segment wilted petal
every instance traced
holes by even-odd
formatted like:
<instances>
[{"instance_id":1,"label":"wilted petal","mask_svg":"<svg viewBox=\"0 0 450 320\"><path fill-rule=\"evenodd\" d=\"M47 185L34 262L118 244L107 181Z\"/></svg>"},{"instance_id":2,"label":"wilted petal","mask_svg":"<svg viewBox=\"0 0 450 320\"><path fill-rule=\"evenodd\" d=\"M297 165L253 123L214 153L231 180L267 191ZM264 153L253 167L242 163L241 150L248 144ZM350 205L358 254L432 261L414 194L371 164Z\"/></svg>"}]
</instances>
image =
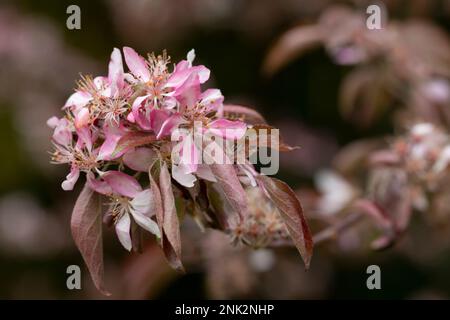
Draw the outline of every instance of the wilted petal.
<instances>
[{"instance_id":1,"label":"wilted petal","mask_svg":"<svg viewBox=\"0 0 450 320\"><path fill-rule=\"evenodd\" d=\"M111 91L111 97L115 97L122 89L124 85L124 74L122 61L122 57L119 49L114 48L110 60L108 69L108 77L110 85Z\"/></svg>"},{"instance_id":2,"label":"wilted petal","mask_svg":"<svg viewBox=\"0 0 450 320\"><path fill-rule=\"evenodd\" d=\"M108 171L102 175L103 180L106 181L115 193L132 198L136 196L142 189L140 185L136 179L122 172L118 171Z\"/></svg>"},{"instance_id":3,"label":"wilted petal","mask_svg":"<svg viewBox=\"0 0 450 320\"><path fill-rule=\"evenodd\" d=\"M129 47L124 47L123 50L126 63L132 74L141 80L145 82L149 81L150 79L150 74L146 64L145 59L138 54L135 50Z\"/></svg>"},{"instance_id":4,"label":"wilted petal","mask_svg":"<svg viewBox=\"0 0 450 320\"><path fill-rule=\"evenodd\" d=\"M149 148L141 147L143 148L138 148L124 154L123 159L124 163L130 168L136 171L147 172L149 167L154 160L156 155L154 151Z\"/></svg>"},{"instance_id":5,"label":"wilted petal","mask_svg":"<svg viewBox=\"0 0 450 320\"><path fill-rule=\"evenodd\" d=\"M66 176L66 180L62 182L62 184L61 185L63 190L68 191L73 190L73 188L79 177L80 171L78 167L74 166L72 166L70 173Z\"/></svg>"},{"instance_id":6,"label":"wilted petal","mask_svg":"<svg viewBox=\"0 0 450 320\"><path fill-rule=\"evenodd\" d=\"M119 240L122 245L126 250L131 251L132 246L132 242L131 238L130 233L131 220L128 214L124 214L117 222L115 226L115 230Z\"/></svg>"},{"instance_id":7,"label":"wilted petal","mask_svg":"<svg viewBox=\"0 0 450 320\"><path fill-rule=\"evenodd\" d=\"M247 125L243 122L239 121L233 121L225 119L219 119L214 121L209 124L209 132L215 135L220 136L226 139L241 139L245 134L247 129Z\"/></svg>"}]
</instances>

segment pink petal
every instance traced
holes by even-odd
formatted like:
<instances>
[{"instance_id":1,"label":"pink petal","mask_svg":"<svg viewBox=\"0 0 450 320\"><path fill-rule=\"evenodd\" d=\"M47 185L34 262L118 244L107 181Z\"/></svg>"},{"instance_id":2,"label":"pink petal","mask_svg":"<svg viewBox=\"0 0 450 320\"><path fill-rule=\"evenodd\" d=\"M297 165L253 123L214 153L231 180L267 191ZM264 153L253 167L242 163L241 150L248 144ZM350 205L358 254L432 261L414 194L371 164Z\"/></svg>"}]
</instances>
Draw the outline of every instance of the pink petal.
<instances>
[{"instance_id":1,"label":"pink petal","mask_svg":"<svg viewBox=\"0 0 450 320\"><path fill-rule=\"evenodd\" d=\"M193 174L189 173L185 173L186 171L185 166L182 164L174 165L173 163L172 168L172 177L179 183L184 186L189 188L194 186L194 182L196 181L196 177Z\"/></svg>"},{"instance_id":2,"label":"pink petal","mask_svg":"<svg viewBox=\"0 0 450 320\"><path fill-rule=\"evenodd\" d=\"M133 113L131 112L126 116L128 117L126 117L129 122L134 123L135 123L135 119Z\"/></svg>"},{"instance_id":3,"label":"pink petal","mask_svg":"<svg viewBox=\"0 0 450 320\"><path fill-rule=\"evenodd\" d=\"M130 234L131 219L127 213L125 213L117 222L115 226L115 230L118 238L120 242L125 249L129 251L131 251L132 247L132 242Z\"/></svg>"},{"instance_id":4,"label":"pink petal","mask_svg":"<svg viewBox=\"0 0 450 320\"><path fill-rule=\"evenodd\" d=\"M71 144L72 142L72 132L69 128L69 123L67 119L63 118L61 119L60 119L58 124L55 129L52 137L55 142L63 146L67 146Z\"/></svg>"},{"instance_id":5,"label":"pink petal","mask_svg":"<svg viewBox=\"0 0 450 320\"><path fill-rule=\"evenodd\" d=\"M66 176L66 180L62 182L62 184L61 185L63 190L68 191L73 190L73 188L79 177L80 171L78 167L74 166L72 166L70 173Z\"/></svg>"},{"instance_id":6,"label":"pink petal","mask_svg":"<svg viewBox=\"0 0 450 320\"><path fill-rule=\"evenodd\" d=\"M90 151L92 150L93 140L92 134L90 128L88 127L81 127L83 128L76 129L76 131L78 138L76 148L81 149L85 146Z\"/></svg>"},{"instance_id":7,"label":"pink petal","mask_svg":"<svg viewBox=\"0 0 450 320\"><path fill-rule=\"evenodd\" d=\"M164 121L160 128L158 133L157 134L157 139L159 139L163 137L171 135L173 129L177 128L180 124L184 122L183 118L178 114L174 114Z\"/></svg>"},{"instance_id":8,"label":"pink petal","mask_svg":"<svg viewBox=\"0 0 450 320\"><path fill-rule=\"evenodd\" d=\"M108 77L110 85L111 91L111 96L113 97L117 96L119 92L123 89L124 85L124 73L122 61L122 57L119 49L114 48L110 60L108 69Z\"/></svg>"},{"instance_id":9,"label":"pink petal","mask_svg":"<svg viewBox=\"0 0 450 320\"><path fill-rule=\"evenodd\" d=\"M209 78L210 76L210 70L204 66L203 65L199 65L199 66L192 67L193 71L197 73L199 77L199 80L201 84L205 83Z\"/></svg>"},{"instance_id":10,"label":"pink petal","mask_svg":"<svg viewBox=\"0 0 450 320\"><path fill-rule=\"evenodd\" d=\"M198 148L197 148L193 139L192 134L190 134L183 139L182 143L180 164L184 165L185 172L186 174L195 172L197 169L199 163L200 157Z\"/></svg>"},{"instance_id":11,"label":"pink petal","mask_svg":"<svg viewBox=\"0 0 450 320\"><path fill-rule=\"evenodd\" d=\"M112 155L116 147L118 142L126 133L125 128L121 125L117 125L105 123L103 127L103 130L105 134L105 140L101 146L99 152L97 159L100 160L112 160ZM117 156L113 158L117 158Z\"/></svg>"},{"instance_id":12,"label":"pink petal","mask_svg":"<svg viewBox=\"0 0 450 320\"><path fill-rule=\"evenodd\" d=\"M124 154L123 156L123 160L126 166L136 171L143 172L147 172L150 166L155 159L156 155L154 151L149 148L143 148L138 148Z\"/></svg>"},{"instance_id":13,"label":"pink petal","mask_svg":"<svg viewBox=\"0 0 450 320\"><path fill-rule=\"evenodd\" d=\"M150 79L150 74L148 69L147 68L146 61L141 56L137 54L135 50L129 47L124 47L123 50L126 63L128 67L133 74L135 76L141 80L145 82L149 81Z\"/></svg>"},{"instance_id":14,"label":"pink petal","mask_svg":"<svg viewBox=\"0 0 450 320\"><path fill-rule=\"evenodd\" d=\"M143 105L143 103L147 100L150 95L147 95L143 96L137 97L133 103L132 108L133 120L144 130L151 130L150 113L150 107L148 106Z\"/></svg>"},{"instance_id":15,"label":"pink petal","mask_svg":"<svg viewBox=\"0 0 450 320\"><path fill-rule=\"evenodd\" d=\"M92 100L92 96L88 93L83 91L77 91L71 95L66 102L63 108L73 108L78 109L85 106L87 104Z\"/></svg>"},{"instance_id":16,"label":"pink petal","mask_svg":"<svg viewBox=\"0 0 450 320\"><path fill-rule=\"evenodd\" d=\"M174 96L180 103L183 107L185 106L190 107L194 106L197 101L199 100L201 92L199 77L197 73L192 73L182 85L175 90Z\"/></svg>"},{"instance_id":17,"label":"pink petal","mask_svg":"<svg viewBox=\"0 0 450 320\"><path fill-rule=\"evenodd\" d=\"M89 187L98 193L105 195L109 195L113 193L112 189L107 182L101 179L95 179L94 173L90 172L86 176Z\"/></svg>"},{"instance_id":18,"label":"pink petal","mask_svg":"<svg viewBox=\"0 0 450 320\"><path fill-rule=\"evenodd\" d=\"M103 180L106 181L115 193L132 198L138 193L143 190L136 179L122 172L118 171L108 171L102 175Z\"/></svg>"},{"instance_id":19,"label":"pink petal","mask_svg":"<svg viewBox=\"0 0 450 320\"><path fill-rule=\"evenodd\" d=\"M226 139L238 139L242 138L245 134L247 129L247 125L243 122L239 121L233 121L225 119L219 119L214 121L209 124L209 131L215 135L220 136Z\"/></svg>"},{"instance_id":20,"label":"pink petal","mask_svg":"<svg viewBox=\"0 0 450 320\"><path fill-rule=\"evenodd\" d=\"M193 67L189 67L189 61L184 60L179 62L171 76L169 78L165 86L168 87L178 88L180 86L192 75L197 75L200 83L205 83L209 78L210 74L210 70L205 67L201 65Z\"/></svg>"},{"instance_id":21,"label":"pink petal","mask_svg":"<svg viewBox=\"0 0 450 320\"><path fill-rule=\"evenodd\" d=\"M157 134L159 133L165 121L170 118L170 111L166 110L158 109L152 109L150 115L150 125L152 130Z\"/></svg>"},{"instance_id":22,"label":"pink petal","mask_svg":"<svg viewBox=\"0 0 450 320\"><path fill-rule=\"evenodd\" d=\"M59 120L56 116L52 116L54 117L49 118L46 123L48 127L52 128L52 129L56 128L59 123L60 119Z\"/></svg>"},{"instance_id":23,"label":"pink petal","mask_svg":"<svg viewBox=\"0 0 450 320\"><path fill-rule=\"evenodd\" d=\"M83 107L76 113L75 118L75 126L76 128L80 128L84 127L88 125L90 120L90 116L89 109L84 107Z\"/></svg>"},{"instance_id":24,"label":"pink petal","mask_svg":"<svg viewBox=\"0 0 450 320\"><path fill-rule=\"evenodd\" d=\"M224 98L219 89L208 89L202 93L200 97L201 101L201 104L205 106L207 111L215 111L219 113L220 117L223 112L223 104Z\"/></svg>"}]
</instances>

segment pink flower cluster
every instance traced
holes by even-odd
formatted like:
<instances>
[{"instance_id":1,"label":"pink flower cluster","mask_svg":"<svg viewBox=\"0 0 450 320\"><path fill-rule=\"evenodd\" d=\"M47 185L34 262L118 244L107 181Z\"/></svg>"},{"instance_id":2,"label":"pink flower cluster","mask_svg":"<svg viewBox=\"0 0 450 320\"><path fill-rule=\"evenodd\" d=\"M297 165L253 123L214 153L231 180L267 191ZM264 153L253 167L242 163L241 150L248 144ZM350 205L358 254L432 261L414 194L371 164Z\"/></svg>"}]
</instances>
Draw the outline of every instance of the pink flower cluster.
<instances>
[{"instance_id":1,"label":"pink flower cluster","mask_svg":"<svg viewBox=\"0 0 450 320\"><path fill-rule=\"evenodd\" d=\"M219 89L208 89L202 92L201 85L209 79L210 71L203 65L193 66L195 54L192 49L185 60L180 61L170 72L170 59L165 53L159 56L149 55L146 60L129 47L123 47L123 55L129 72L124 71L121 51L116 48L112 51L107 77L101 76L93 78L85 76L78 83L78 87L64 105L65 116L61 118L53 117L48 120L48 125L55 130L52 139L55 149L51 159L56 163L70 164L70 172L62 184L63 190L72 190L82 171L86 174L87 185L97 193L109 196L113 201L110 205L119 239L126 249L130 250L132 246L130 234L130 215L138 225L159 237L160 233L157 225L151 218L148 180L141 179L140 173L148 172L149 168L156 159L170 159L174 147L178 146L177 151L181 159L177 165L171 165L172 178L184 187L192 187L197 179L216 181L208 165L199 164L200 151L193 141L194 137L192 130L196 121L201 121L202 131L194 134L212 134L224 139L240 139L246 134L247 124L241 121L234 121L223 118L223 102L224 98ZM178 128L188 129L178 136L178 141L172 141L171 136Z\"/></svg>"}]
</instances>

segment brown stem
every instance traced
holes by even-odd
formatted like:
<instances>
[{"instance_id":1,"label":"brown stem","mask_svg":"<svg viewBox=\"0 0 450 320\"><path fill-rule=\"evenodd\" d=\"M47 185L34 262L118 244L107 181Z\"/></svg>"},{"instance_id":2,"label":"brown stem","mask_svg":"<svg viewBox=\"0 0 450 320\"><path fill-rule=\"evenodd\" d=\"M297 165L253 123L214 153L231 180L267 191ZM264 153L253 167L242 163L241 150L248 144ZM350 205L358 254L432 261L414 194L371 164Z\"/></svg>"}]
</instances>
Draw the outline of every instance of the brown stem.
<instances>
[{"instance_id":1,"label":"brown stem","mask_svg":"<svg viewBox=\"0 0 450 320\"><path fill-rule=\"evenodd\" d=\"M363 214L359 212L353 212L348 215L341 220L337 223L325 229L314 235L313 240L314 244L316 245L320 243L331 239L336 237L340 233L344 231L348 228L352 226L356 223L360 221L363 216Z\"/></svg>"}]
</instances>

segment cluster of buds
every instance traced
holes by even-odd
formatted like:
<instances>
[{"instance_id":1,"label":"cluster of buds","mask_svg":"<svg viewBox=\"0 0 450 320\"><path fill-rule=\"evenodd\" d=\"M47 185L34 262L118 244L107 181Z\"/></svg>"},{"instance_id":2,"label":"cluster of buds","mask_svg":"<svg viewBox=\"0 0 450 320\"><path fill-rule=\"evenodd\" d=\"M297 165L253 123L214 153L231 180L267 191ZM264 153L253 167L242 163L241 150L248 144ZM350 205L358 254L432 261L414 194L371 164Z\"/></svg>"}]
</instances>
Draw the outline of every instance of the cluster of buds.
<instances>
[{"instance_id":1,"label":"cluster of buds","mask_svg":"<svg viewBox=\"0 0 450 320\"><path fill-rule=\"evenodd\" d=\"M256 111L242 106L223 105L224 98L218 89L202 90L201 86L209 79L210 71L203 65L193 66L194 50L189 52L186 59L171 67L169 58L165 53L157 56L151 53L146 60L128 46L122 51L129 71L124 71L121 51L116 48L112 51L107 77L82 76L77 88L64 105L65 117L52 117L47 124L54 129L52 140L55 149L52 155L53 163L70 165L70 172L62 184L63 190L72 190L81 173L86 174L86 185L76 203L72 217L72 233L98 287L102 290L101 275L103 269L98 267L102 256L98 243L101 236L101 220L114 227L119 241L126 250L139 249L142 229L151 232L161 245L170 264L177 269L182 269L179 224L179 217L189 214L208 227L215 227L229 233L230 219L239 225L247 221L252 209L248 206L245 188L261 188L260 197L272 200L284 219L288 230L307 265L311 255L312 241L298 200L286 184L258 173L249 160L256 148L249 140L268 148L287 151L292 148L272 140L268 143L263 143L260 135L262 131L275 132ZM253 132L253 138L249 139L249 131ZM102 207L107 206L105 214Z\"/></svg>"}]
</instances>

